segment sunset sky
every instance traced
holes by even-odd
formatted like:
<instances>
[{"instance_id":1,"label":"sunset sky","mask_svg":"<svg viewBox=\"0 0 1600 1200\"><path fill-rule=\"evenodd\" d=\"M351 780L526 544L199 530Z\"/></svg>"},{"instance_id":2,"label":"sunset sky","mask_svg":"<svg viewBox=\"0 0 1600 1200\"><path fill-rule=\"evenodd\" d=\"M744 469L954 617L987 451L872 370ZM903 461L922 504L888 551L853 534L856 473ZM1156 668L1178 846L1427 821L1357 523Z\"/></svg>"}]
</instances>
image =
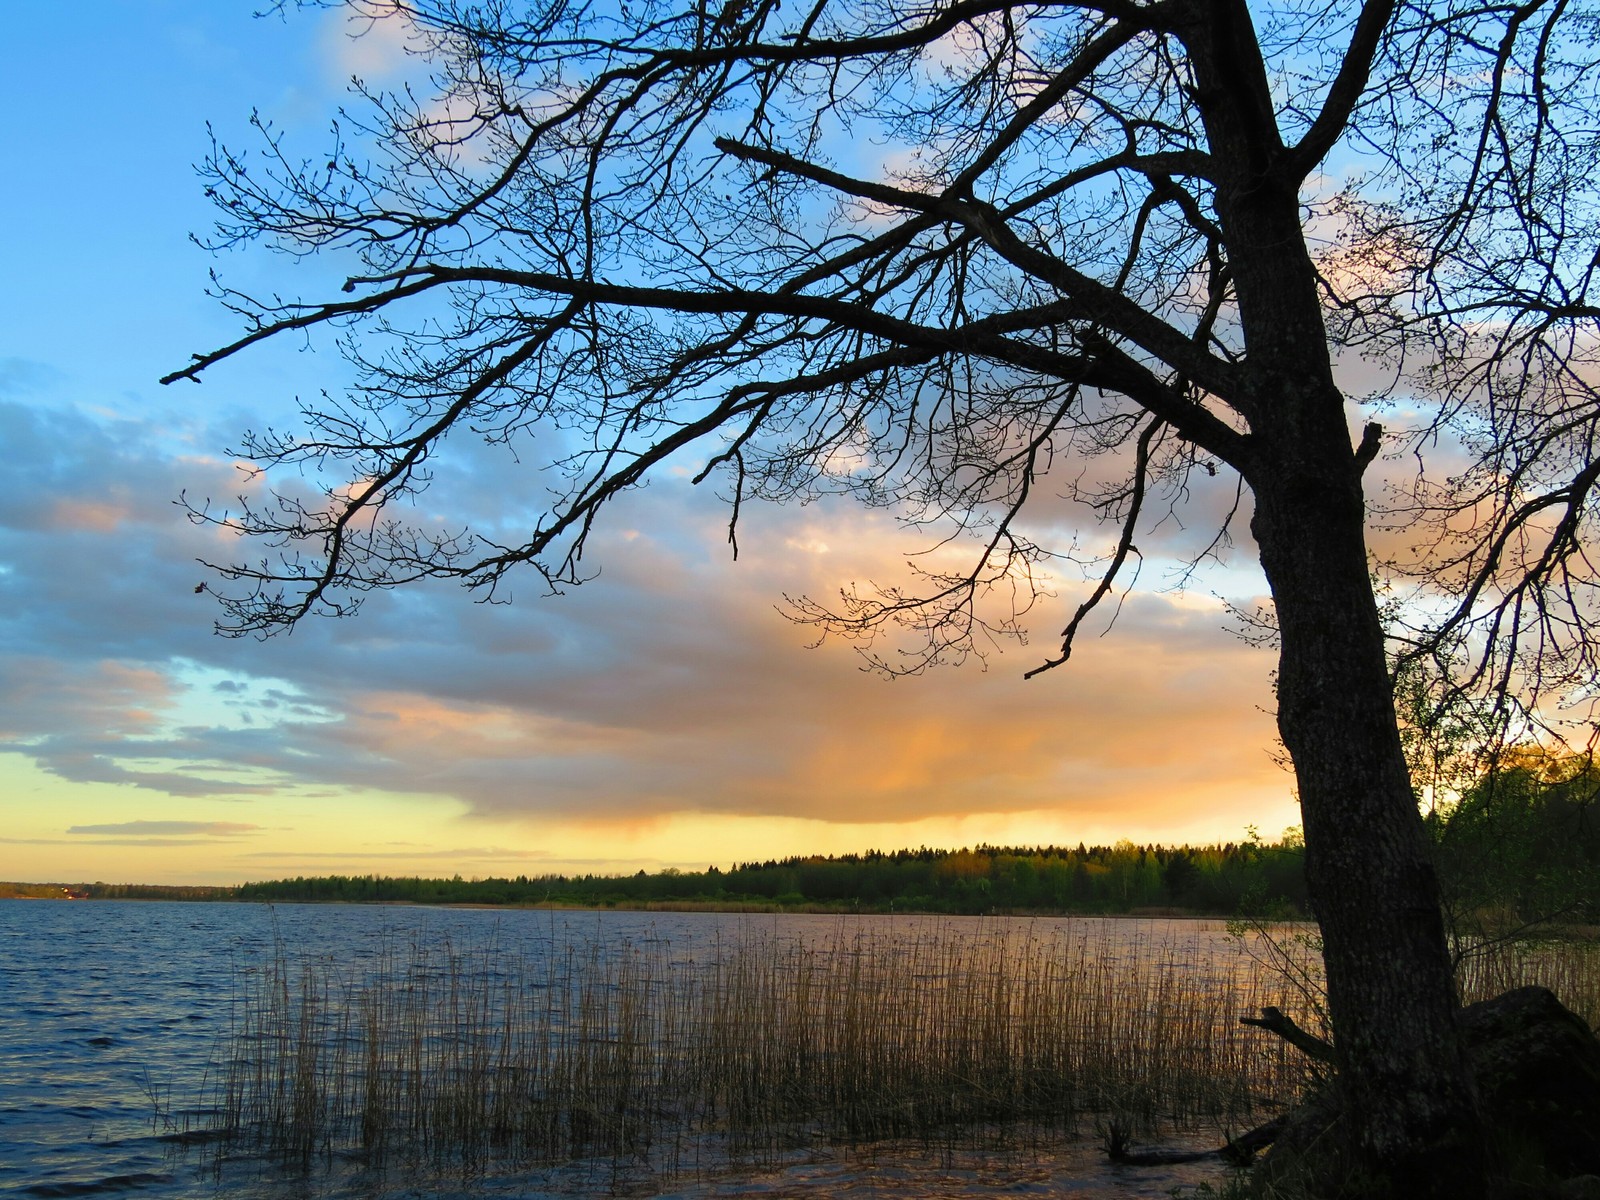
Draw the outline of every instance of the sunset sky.
<instances>
[{"instance_id":1,"label":"sunset sky","mask_svg":"<svg viewBox=\"0 0 1600 1200\"><path fill-rule=\"evenodd\" d=\"M516 582L514 604L487 606L443 585L375 598L353 620L313 622L268 642L217 638L199 557L220 554L218 535L187 523L176 499L232 496L241 486L227 451L245 430L292 421L297 397L340 386L345 370L325 338L264 348L208 373L203 384L161 388L156 378L237 335L237 321L204 294L209 269L243 290L328 289L329 268L253 251L214 258L187 240L211 219L192 167L216 136L243 143L252 108L313 148L355 72L379 84L403 68L394 38L353 40L337 11L251 19L259 0L92 0L78 5L17 5L7 15L2 215L7 245L0 327L0 880L222 882L336 872L475 876L645 869L928 844L1237 840L1253 824L1270 837L1297 821L1289 776L1274 762L1270 654L1230 633L1223 603L1253 604L1262 586L1242 524L1235 560L1174 591L1177 563L1210 538L1233 487L1221 478L1188 516L1143 536L1140 582L1103 638L1110 610L1090 625L1069 666L1027 682L1087 587L1068 572L1030 616L1030 645L997 647L986 662L892 681L862 671L855 653L785 619L784 595L831 596L853 581L890 580L925 543L885 514L838 503L748 512L734 564L716 495L671 472L615 507L592 545L598 580L553 598L531 576ZM520 510L543 486L535 469L462 444L440 474L454 517L486 522ZM1037 521L1072 520L1047 506Z\"/></svg>"}]
</instances>

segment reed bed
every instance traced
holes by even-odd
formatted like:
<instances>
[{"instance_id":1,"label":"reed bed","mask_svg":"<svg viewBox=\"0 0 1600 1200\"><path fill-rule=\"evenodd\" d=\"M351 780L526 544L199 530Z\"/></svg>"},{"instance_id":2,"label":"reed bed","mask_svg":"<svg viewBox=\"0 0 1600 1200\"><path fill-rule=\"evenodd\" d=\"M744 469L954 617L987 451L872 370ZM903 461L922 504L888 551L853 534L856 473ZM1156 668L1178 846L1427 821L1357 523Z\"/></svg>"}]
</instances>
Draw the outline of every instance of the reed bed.
<instances>
[{"instance_id":1,"label":"reed bed","mask_svg":"<svg viewBox=\"0 0 1600 1200\"><path fill-rule=\"evenodd\" d=\"M1302 1085L1303 1061L1277 1039L1240 1026L1237 1017L1264 1004L1297 1005L1269 964L1240 955L1201 956L1084 933L1041 935L1018 926L865 930L842 924L830 939L810 944L752 926L692 959L663 942L565 944L533 954L495 945L460 946L419 937L390 944L357 968L279 951L248 977L214 1078L224 1138L291 1159L336 1154L361 1159L533 1165L600 1159L668 1173L720 1162L771 1162L808 1147L914 1139L935 1150L1053 1142L1115 1124L1122 1130L1204 1126L1234 1133L1290 1102Z\"/></svg>"},{"instance_id":2,"label":"reed bed","mask_svg":"<svg viewBox=\"0 0 1600 1200\"><path fill-rule=\"evenodd\" d=\"M1549 988L1565 1005L1595 1029L1600 1030L1600 942L1590 937L1573 936L1535 940L1516 940L1486 946L1466 956L1457 968L1457 981L1464 1003L1490 998L1518 986L1537 985Z\"/></svg>"},{"instance_id":3,"label":"reed bed","mask_svg":"<svg viewBox=\"0 0 1600 1200\"><path fill-rule=\"evenodd\" d=\"M1542 986L1553 992L1563 1004L1596 1030L1600 1030L1600 929L1554 927L1526 932L1520 936L1461 943L1455 971L1456 990L1462 1005L1482 1001L1523 986ZM1308 1016L1300 1022L1324 1038L1332 1037L1326 1022L1320 939L1314 925L1237 922L1228 926L1246 954L1258 961L1265 973L1278 976L1280 987L1298 997L1298 1008Z\"/></svg>"}]
</instances>

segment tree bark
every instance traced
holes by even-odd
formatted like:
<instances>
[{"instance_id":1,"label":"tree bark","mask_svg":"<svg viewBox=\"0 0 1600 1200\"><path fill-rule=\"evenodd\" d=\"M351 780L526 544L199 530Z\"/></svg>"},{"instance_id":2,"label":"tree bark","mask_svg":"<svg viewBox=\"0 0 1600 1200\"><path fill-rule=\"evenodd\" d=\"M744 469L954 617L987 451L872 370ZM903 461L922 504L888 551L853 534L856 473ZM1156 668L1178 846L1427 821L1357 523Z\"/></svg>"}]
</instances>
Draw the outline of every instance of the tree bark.
<instances>
[{"instance_id":1,"label":"tree bark","mask_svg":"<svg viewBox=\"0 0 1600 1200\"><path fill-rule=\"evenodd\" d=\"M1481 1195L1483 1176L1481 1124L1466 1059L1454 1024L1455 996L1436 883L1397 731L1380 625L1368 575L1362 502L1355 458L1346 434L1342 454L1287 455L1280 468L1260 473L1253 527L1276 606L1281 638L1278 727L1295 766L1304 825L1308 890L1321 928L1341 1098L1356 1154L1400 1196Z\"/></svg>"}]
</instances>

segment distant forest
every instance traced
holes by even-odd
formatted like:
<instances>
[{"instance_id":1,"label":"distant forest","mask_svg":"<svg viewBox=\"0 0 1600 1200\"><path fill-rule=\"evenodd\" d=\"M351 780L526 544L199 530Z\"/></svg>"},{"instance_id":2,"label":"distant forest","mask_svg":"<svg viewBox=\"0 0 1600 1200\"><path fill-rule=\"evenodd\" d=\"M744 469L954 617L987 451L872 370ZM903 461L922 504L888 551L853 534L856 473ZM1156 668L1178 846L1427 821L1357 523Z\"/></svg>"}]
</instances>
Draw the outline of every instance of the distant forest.
<instances>
[{"instance_id":1,"label":"distant forest","mask_svg":"<svg viewBox=\"0 0 1600 1200\"><path fill-rule=\"evenodd\" d=\"M239 888L235 886L126 884L88 883L65 884L57 883L25 883L0 881L0 899L147 899L193 901L220 901L237 899Z\"/></svg>"},{"instance_id":2,"label":"distant forest","mask_svg":"<svg viewBox=\"0 0 1600 1200\"><path fill-rule=\"evenodd\" d=\"M475 880L342 876L307 877L242 885L238 899L289 901L397 901L507 905L552 904L590 907L663 905L953 913L1032 912L1125 913L1152 909L1228 915L1248 909L1291 915L1304 911L1305 897L1300 844L1293 838L1274 844L1253 841L1195 848L1133 845L1024 848L984 846L956 851L931 849L790 858L738 864L730 870L640 872L631 876L524 876Z\"/></svg>"},{"instance_id":3,"label":"distant forest","mask_svg":"<svg viewBox=\"0 0 1600 1200\"><path fill-rule=\"evenodd\" d=\"M626 875L547 875L481 879L330 875L248 883L235 887L132 884L0 884L0 897L285 902L353 902L598 907L690 907L972 914L1015 912L1127 913L1145 910L1231 915L1247 910L1289 916L1304 912L1305 898L1300 841L1290 836L1275 844L1252 840L1198 848L1133 845L1021 848L988 846L953 851L927 848L830 856L798 856L699 871L667 870Z\"/></svg>"}]
</instances>

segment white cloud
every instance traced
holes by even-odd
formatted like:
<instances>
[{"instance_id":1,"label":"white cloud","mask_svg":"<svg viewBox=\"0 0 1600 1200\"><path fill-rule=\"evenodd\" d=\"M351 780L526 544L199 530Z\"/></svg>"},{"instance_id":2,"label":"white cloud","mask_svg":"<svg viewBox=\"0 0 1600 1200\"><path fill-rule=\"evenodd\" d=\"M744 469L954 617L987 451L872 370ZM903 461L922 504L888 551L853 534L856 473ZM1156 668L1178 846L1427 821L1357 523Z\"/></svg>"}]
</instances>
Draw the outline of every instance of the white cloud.
<instances>
[{"instance_id":1,"label":"white cloud","mask_svg":"<svg viewBox=\"0 0 1600 1200\"><path fill-rule=\"evenodd\" d=\"M331 69L341 81L354 76L372 82L385 82L405 72L416 61L407 51L419 47L419 33L399 0L353 0L331 10L324 19L321 36L323 54Z\"/></svg>"}]
</instances>

